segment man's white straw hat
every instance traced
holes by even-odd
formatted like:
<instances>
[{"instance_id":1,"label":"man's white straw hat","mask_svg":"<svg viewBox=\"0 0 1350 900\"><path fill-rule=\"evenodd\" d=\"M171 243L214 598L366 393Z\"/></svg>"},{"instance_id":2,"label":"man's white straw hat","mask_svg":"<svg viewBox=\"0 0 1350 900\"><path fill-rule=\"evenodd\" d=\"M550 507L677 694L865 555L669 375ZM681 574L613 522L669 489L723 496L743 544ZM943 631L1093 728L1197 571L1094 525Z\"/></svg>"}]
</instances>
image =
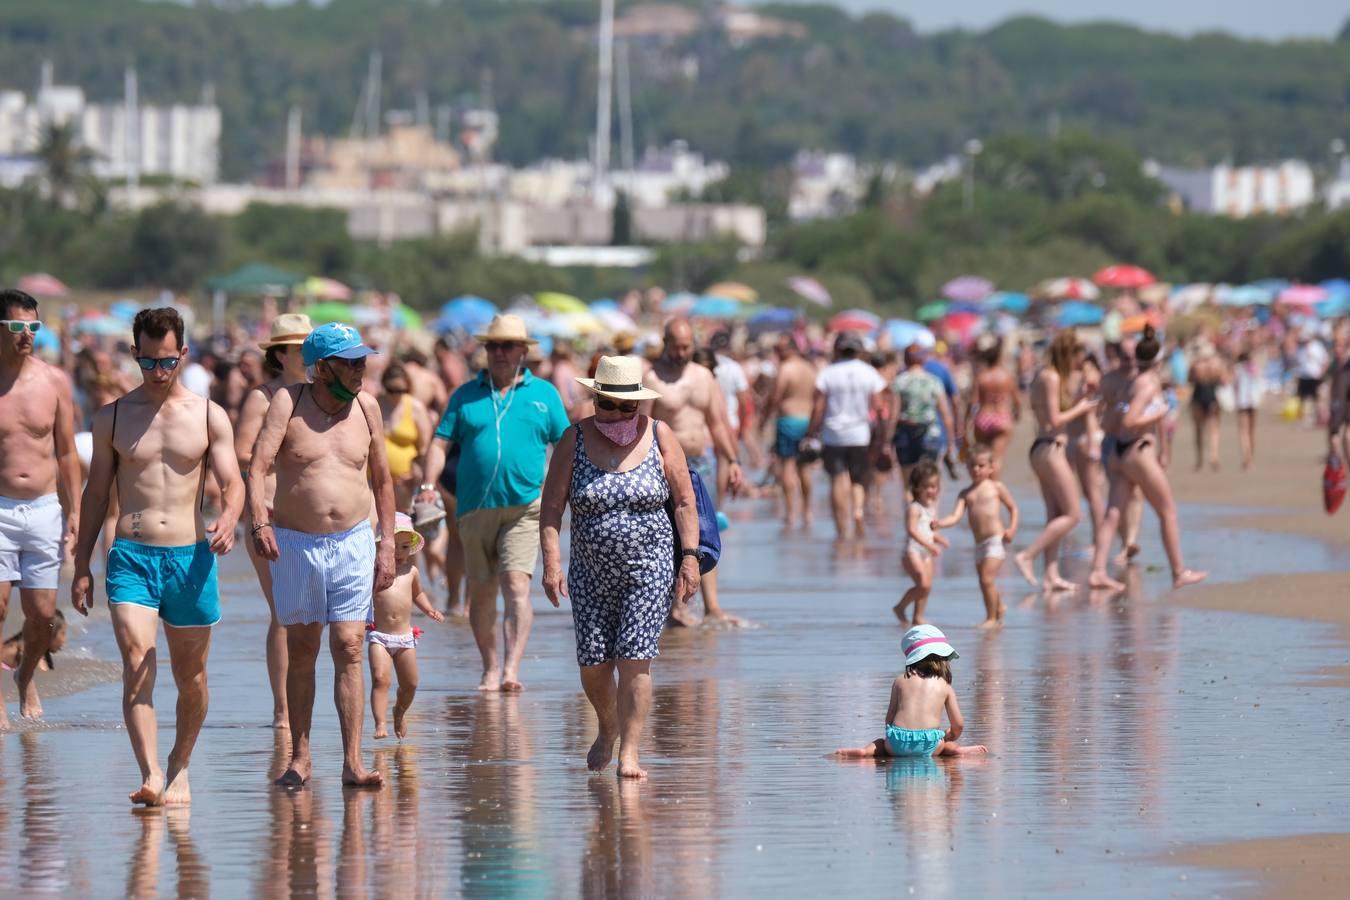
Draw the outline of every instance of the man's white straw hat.
<instances>
[{"instance_id":1,"label":"man's white straw hat","mask_svg":"<svg viewBox=\"0 0 1350 900\"><path fill-rule=\"evenodd\" d=\"M272 323L268 340L260 342L258 346L264 351L274 346L291 345L301 345L313 330L312 324L308 314L284 313L276 317Z\"/></svg>"},{"instance_id":2,"label":"man's white straw hat","mask_svg":"<svg viewBox=\"0 0 1350 900\"><path fill-rule=\"evenodd\" d=\"M536 340L529 337L523 319L517 315L507 313L494 316L485 332L473 335L476 341L483 342L511 342L529 345L538 344Z\"/></svg>"},{"instance_id":3,"label":"man's white straw hat","mask_svg":"<svg viewBox=\"0 0 1350 900\"><path fill-rule=\"evenodd\" d=\"M642 362L637 358L625 356L608 356L601 358L597 366L595 378L576 378L577 382L595 394L620 401L627 401L657 399L661 396L658 392L642 386Z\"/></svg>"}]
</instances>

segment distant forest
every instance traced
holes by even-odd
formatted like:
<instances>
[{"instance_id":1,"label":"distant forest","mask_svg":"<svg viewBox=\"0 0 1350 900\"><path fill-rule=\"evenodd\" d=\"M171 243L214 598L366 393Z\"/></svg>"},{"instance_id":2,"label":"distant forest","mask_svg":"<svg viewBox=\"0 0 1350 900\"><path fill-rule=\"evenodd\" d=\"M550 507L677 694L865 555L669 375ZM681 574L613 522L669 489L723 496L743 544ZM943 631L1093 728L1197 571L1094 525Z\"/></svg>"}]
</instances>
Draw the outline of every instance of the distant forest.
<instances>
[{"instance_id":1,"label":"distant forest","mask_svg":"<svg viewBox=\"0 0 1350 900\"><path fill-rule=\"evenodd\" d=\"M1350 40L1259 42L1213 34L1184 38L1115 25L1062 26L1032 18L1016 18L990 30L917 34L905 20L879 12L855 17L833 7L782 5L756 9L807 26L806 38L773 38L734 47L711 19L693 34L668 42L646 40L629 48L637 147L681 137L710 155L759 170L780 166L799 148L835 149L917 165L957 152L967 138L1012 133L1045 134L1052 124L1124 142L1145 155L1180 164L1268 161L1293 156L1324 163L1332 138L1350 138ZM244 2L142 2L131 0L6 0L0 20L0 87L33 92L43 59L54 61L58 82L79 84L94 101L120 97L124 66L135 63L143 102L195 101L209 82L226 119L221 161L227 178L246 178L280 155L288 105L300 103L307 130L343 135L352 123L371 51L383 53L383 108L413 109L421 92L432 106L474 104L486 88L502 120L496 157L516 163L586 155L594 119L596 0L335 0L325 5L260 6Z\"/></svg>"}]
</instances>

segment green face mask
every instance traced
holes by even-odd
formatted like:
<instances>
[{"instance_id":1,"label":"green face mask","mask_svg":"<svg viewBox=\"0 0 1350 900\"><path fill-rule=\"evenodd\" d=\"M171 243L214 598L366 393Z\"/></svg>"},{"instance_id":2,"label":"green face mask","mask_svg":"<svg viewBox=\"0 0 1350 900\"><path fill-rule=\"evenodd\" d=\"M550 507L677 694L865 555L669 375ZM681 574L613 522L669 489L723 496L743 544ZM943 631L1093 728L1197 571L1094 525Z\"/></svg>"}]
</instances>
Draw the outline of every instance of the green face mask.
<instances>
[{"instance_id":1,"label":"green face mask","mask_svg":"<svg viewBox=\"0 0 1350 900\"><path fill-rule=\"evenodd\" d=\"M350 403L357 398L358 392L350 391L335 375L334 379L327 384L327 388L333 397L343 403Z\"/></svg>"}]
</instances>

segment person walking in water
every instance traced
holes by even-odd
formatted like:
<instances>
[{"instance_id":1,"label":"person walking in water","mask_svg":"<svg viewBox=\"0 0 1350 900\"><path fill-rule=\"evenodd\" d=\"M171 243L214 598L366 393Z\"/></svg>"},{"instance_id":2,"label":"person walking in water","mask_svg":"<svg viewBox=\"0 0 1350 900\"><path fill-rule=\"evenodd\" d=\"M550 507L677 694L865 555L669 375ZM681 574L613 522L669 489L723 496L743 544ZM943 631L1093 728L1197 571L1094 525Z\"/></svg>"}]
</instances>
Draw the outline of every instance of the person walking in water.
<instances>
[{"instance_id":1,"label":"person walking in water","mask_svg":"<svg viewBox=\"0 0 1350 900\"><path fill-rule=\"evenodd\" d=\"M65 544L73 544L79 521L80 462L75 445L74 406L70 383L61 370L34 357L35 338L44 325L39 321L37 300L20 290L0 290L0 622L3 626L13 588L17 583L25 619L23 633L24 651L16 675L22 717L41 718L42 708L33 679L36 668L47 652L56 627L58 580ZM0 688L0 731L9 725Z\"/></svg>"},{"instance_id":2,"label":"person walking in water","mask_svg":"<svg viewBox=\"0 0 1350 900\"><path fill-rule=\"evenodd\" d=\"M381 773L366 769L360 755L365 696L363 662L365 625L371 618L373 592L388 589L394 580L394 497L378 403L361 391L366 357L375 351L363 344L359 332L347 325L329 324L314 330L302 344L303 361L315 372L315 383L288 386L274 396L255 446L249 471L249 503L257 552L270 561L278 623L286 627L289 661L287 688L291 737L291 761L276 783L285 787L301 787L312 775L310 737L315 691L315 668L326 626L334 668L336 703L343 744L343 784L362 787L382 786ZM276 466L275 524L269 524L265 492L266 474ZM373 504L382 541L377 549L370 521Z\"/></svg>"},{"instance_id":3,"label":"person walking in water","mask_svg":"<svg viewBox=\"0 0 1350 900\"><path fill-rule=\"evenodd\" d=\"M464 549L470 604L470 622L483 665L479 691L523 691L520 670L534 617L528 593L539 555L540 497L549 445L558 443L570 424L561 397L553 385L523 369L527 350L535 344L518 315L496 315L485 333L474 336L486 349L488 367L453 393L428 453L427 481L418 500L433 501L431 487L440 477L449 443L460 449L456 476L458 528ZM497 595L499 588L504 599L503 658L497 652Z\"/></svg>"},{"instance_id":4,"label":"person walking in water","mask_svg":"<svg viewBox=\"0 0 1350 900\"><path fill-rule=\"evenodd\" d=\"M645 778L639 755L642 734L651 703L651 660L657 656L660 636L673 605L684 604L698 589L700 557L696 505L685 455L671 428L639 413L640 402L660 399L657 392L641 386L641 363L633 358L602 357L594 377L577 381L595 396L596 414L568 430L552 459L544 490L541 538L544 561L544 590L555 608L565 596L571 601L582 687L596 714L600 731L587 756L588 769L599 772L609 764L616 739L620 744L618 775L625 778ZM570 569L563 575L560 546L561 517L569 502L572 508ZM682 551L676 560L674 538L677 530ZM667 511L667 501L673 503L674 523Z\"/></svg>"},{"instance_id":5,"label":"person walking in water","mask_svg":"<svg viewBox=\"0 0 1350 900\"><path fill-rule=\"evenodd\" d=\"M90 512L77 537L71 598L74 609L87 617L95 598L90 563L114 485L119 501L116 537L107 559L106 586L113 628L122 659L124 717L143 784L129 796L133 803L148 806L189 803L188 763L208 709L207 661L213 627L220 619L215 556L230 551L245 497L228 416L219 405L198 396L179 383L178 372L187 355L183 321L175 309L165 308L139 311L133 322L133 349L144 383L95 414L93 457L81 507ZM153 698L157 669L157 630L162 619L177 696L175 742L162 771L157 756L158 729ZM223 509L218 519L208 527L203 514L206 480L213 475L222 487Z\"/></svg>"},{"instance_id":6,"label":"person walking in water","mask_svg":"<svg viewBox=\"0 0 1350 900\"><path fill-rule=\"evenodd\" d=\"M726 485L733 495L740 489L743 477L737 458L735 439L727 427L721 390L711 370L693 363L695 346L692 328L686 320L676 318L665 326L663 352L643 378L643 385L660 396L650 402L650 416L668 426L692 466L710 488L718 484L718 463L727 467ZM717 571L713 570L701 577L701 588L705 610L704 621L737 623L738 619L727 614L719 604ZM675 608L672 621L680 625L697 624L686 608Z\"/></svg>"},{"instance_id":7,"label":"person walking in water","mask_svg":"<svg viewBox=\"0 0 1350 900\"><path fill-rule=\"evenodd\" d=\"M812 518L811 501L812 495L809 465L799 460L800 447L809 427L814 395L816 372L813 366L804 359L791 336L782 335L775 346L778 368L764 415L766 422L776 416L773 454L778 462L778 474L784 501L784 522L789 529L800 523L810 524Z\"/></svg>"},{"instance_id":8,"label":"person walking in water","mask_svg":"<svg viewBox=\"0 0 1350 900\"><path fill-rule=\"evenodd\" d=\"M259 344L264 352L264 370L270 379L246 396L238 418L235 439L235 448L241 470L247 476L255 443L270 404L277 392L292 384L308 383L301 347L304 340L313 330L308 315L286 313L279 316L272 323L269 339ZM277 620L269 561L258 555L253 540L247 540L245 546L269 609L269 624L266 637L266 661L273 700L272 728L284 729L289 727L289 716L286 698L288 659L286 630ZM269 471L263 491L270 522L276 488L275 473ZM251 529L255 523L246 518L246 525Z\"/></svg>"},{"instance_id":9,"label":"person walking in water","mask_svg":"<svg viewBox=\"0 0 1350 900\"><path fill-rule=\"evenodd\" d=\"M860 339L852 333L843 332L835 340L835 361L817 376L815 397L809 436L820 436L823 446L822 457L831 485L831 503L837 536L841 540L848 537L850 520L857 538L864 533L865 484L868 476L872 418L884 415L886 383L875 369L860 357L863 347Z\"/></svg>"},{"instance_id":10,"label":"person walking in water","mask_svg":"<svg viewBox=\"0 0 1350 900\"><path fill-rule=\"evenodd\" d=\"M1004 459L1013 434L1015 423L1021 418L1021 402L1016 380L1002 364L1003 342L998 336L987 333L977 337L972 356L978 367L965 420L975 443L988 447L992 455L992 479L997 481L1001 478Z\"/></svg>"}]
</instances>

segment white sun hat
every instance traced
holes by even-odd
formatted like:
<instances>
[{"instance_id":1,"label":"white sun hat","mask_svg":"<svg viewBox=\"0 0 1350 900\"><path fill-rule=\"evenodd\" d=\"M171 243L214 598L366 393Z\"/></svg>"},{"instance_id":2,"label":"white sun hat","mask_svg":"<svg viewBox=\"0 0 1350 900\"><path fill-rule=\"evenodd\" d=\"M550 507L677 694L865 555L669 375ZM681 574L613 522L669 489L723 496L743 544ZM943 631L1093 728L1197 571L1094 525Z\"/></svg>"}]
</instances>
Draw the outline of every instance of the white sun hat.
<instances>
[{"instance_id":1,"label":"white sun hat","mask_svg":"<svg viewBox=\"0 0 1350 900\"><path fill-rule=\"evenodd\" d=\"M947 659L959 659L959 656L950 644L941 630L932 625L924 624L910 628L903 637L902 648L905 655L905 665L908 667L916 664L932 654Z\"/></svg>"},{"instance_id":2,"label":"white sun hat","mask_svg":"<svg viewBox=\"0 0 1350 900\"><path fill-rule=\"evenodd\" d=\"M642 364L639 359L627 356L610 356L601 358L597 366L595 378L576 378L577 382L587 389L596 394L617 400L643 400L656 399L661 396L658 392L642 386Z\"/></svg>"}]
</instances>

